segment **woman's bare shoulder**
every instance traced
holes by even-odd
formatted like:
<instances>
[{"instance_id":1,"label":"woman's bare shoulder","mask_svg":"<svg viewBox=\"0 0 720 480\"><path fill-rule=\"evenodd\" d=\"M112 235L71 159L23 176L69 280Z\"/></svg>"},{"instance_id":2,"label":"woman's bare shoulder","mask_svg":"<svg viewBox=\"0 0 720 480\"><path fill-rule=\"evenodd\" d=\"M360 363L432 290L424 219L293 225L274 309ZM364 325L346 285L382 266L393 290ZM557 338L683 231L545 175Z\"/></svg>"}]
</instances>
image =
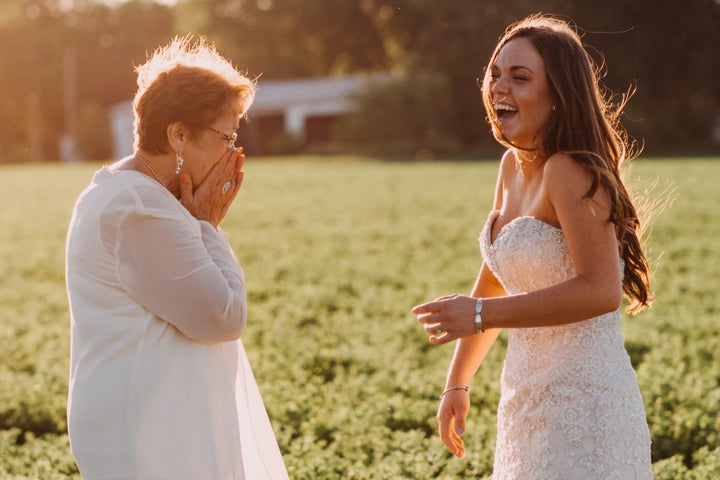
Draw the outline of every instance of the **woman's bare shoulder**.
<instances>
[{"instance_id":1,"label":"woman's bare shoulder","mask_svg":"<svg viewBox=\"0 0 720 480\"><path fill-rule=\"evenodd\" d=\"M543 179L546 186L550 188L550 192L559 191L578 194L582 197L586 194L592 183L592 175L589 170L582 165L570 155L563 153L556 153L548 158L543 169Z\"/></svg>"},{"instance_id":2,"label":"woman's bare shoulder","mask_svg":"<svg viewBox=\"0 0 720 480\"><path fill-rule=\"evenodd\" d=\"M543 180L548 196L555 207L560 203L578 204L586 201L593 182L593 176L590 170L584 166L570 155L562 153L558 153L551 156L546 163L543 174ZM591 197L592 204L609 209L609 198L607 192L602 188L598 188Z\"/></svg>"},{"instance_id":3,"label":"woman's bare shoulder","mask_svg":"<svg viewBox=\"0 0 720 480\"><path fill-rule=\"evenodd\" d=\"M516 161L515 153L514 153L513 149L508 149L502 154L500 163L501 167L502 168L500 169L505 168L509 165L514 165Z\"/></svg>"},{"instance_id":4,"label":"woman's bare shoulder","mask_svg":"<svg viewBox=\"0 0 720 480\"><path fill-rule=\"evenodd\" d=\"M501 178L508 178L513 175L514 175L517 169L517 159L513 150L514 149L507 149L501 157L499 169L499 174Z\"/></svg>"}]
</instances>

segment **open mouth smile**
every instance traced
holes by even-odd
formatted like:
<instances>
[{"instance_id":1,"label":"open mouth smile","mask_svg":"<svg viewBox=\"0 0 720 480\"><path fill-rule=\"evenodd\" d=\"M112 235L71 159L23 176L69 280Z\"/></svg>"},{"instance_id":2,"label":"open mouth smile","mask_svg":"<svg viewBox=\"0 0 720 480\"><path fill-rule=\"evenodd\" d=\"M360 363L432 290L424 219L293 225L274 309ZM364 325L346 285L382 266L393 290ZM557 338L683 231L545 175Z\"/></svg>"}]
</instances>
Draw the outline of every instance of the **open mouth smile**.
<instances>
[{"instance_id":1,"label":"open mouth smile","mask_svg":"<svg viewBox=\"0 0 720 480\"><path fill-rule=\"evenodd\" d=\"M506 104L501 103L497 103L493 105L498 119L512 116L518 112L518 110L516 107Z\"/></svg>"}]
</instances>

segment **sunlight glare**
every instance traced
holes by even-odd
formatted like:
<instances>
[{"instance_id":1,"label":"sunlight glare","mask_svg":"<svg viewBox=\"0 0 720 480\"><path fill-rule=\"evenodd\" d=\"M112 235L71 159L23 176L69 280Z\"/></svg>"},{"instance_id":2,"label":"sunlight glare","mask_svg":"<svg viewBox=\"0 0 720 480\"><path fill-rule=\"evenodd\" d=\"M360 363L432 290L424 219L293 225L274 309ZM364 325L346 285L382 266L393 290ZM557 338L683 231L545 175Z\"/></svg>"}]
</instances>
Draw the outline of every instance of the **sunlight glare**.
<instances>
[{"instance_id":1,"label":"sunlight glare","mask_svg":"<svg viewBox=\"0 0 720 480\"><path fill-rule=\"evenodd\" d=\"M128 2L130 0L101 0L101 2L111 7L115 7L121 4ZM155 3L168 6L174 6L179 0L154 0Z\"/></svg>"}]
</instances>

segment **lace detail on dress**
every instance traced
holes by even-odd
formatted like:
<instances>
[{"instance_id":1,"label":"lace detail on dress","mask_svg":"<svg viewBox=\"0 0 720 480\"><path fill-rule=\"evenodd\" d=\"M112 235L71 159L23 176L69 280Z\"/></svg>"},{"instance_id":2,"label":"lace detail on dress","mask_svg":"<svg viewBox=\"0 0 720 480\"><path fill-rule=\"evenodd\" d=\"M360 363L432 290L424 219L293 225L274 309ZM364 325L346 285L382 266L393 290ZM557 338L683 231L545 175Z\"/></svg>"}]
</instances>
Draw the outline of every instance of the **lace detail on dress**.
<instances>
[{"instance_id":1,"label":"lace detail on dress","mask_svg":"<svg viewBox=\"0 0 720 480\"><path fill-rule=\"evenodd\" d=\"M498 431L493 479L649 479L653 477L650 456L650 438L636 376L624 347L619 310L592 319L561 326L509 330L507 352L501 380L501 398L498 410ZM561 230L533 217L518 217L504 226L492 244L489 233L498 212L492 212L479 238L484 260L509 294L527 292L551 286L571 278L575 273Z\"/></svg>"}]
</instances>

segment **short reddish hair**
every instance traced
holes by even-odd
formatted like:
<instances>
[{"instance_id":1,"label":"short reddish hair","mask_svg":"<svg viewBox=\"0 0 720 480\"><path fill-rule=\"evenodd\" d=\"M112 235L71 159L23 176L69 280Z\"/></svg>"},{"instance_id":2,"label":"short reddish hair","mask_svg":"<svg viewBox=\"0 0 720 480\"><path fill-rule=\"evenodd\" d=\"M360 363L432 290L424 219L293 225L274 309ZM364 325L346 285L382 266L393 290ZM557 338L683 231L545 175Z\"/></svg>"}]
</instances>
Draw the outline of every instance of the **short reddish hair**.
<instances>
[{"instance_id":1,"label":"short reddish hair","mask_svg":"<svg viewBox=\"0 0 720 480\"><path fill-rule=\"evenodd\" d=\"M254 82L236 70L230 62L219 54L215 48L203 36L193 42L192 36L177 37L168 45L157 49L144 64L136 68L138 88L133 103L135 118L134 122L135 148L154 153L170 153L166 131L169 124L180 122L187 126L193 135L197 134L215 118L228 110L235 109L241 115L245 114L253 102L255 90Z\"/></svg>"}]
</instances>

